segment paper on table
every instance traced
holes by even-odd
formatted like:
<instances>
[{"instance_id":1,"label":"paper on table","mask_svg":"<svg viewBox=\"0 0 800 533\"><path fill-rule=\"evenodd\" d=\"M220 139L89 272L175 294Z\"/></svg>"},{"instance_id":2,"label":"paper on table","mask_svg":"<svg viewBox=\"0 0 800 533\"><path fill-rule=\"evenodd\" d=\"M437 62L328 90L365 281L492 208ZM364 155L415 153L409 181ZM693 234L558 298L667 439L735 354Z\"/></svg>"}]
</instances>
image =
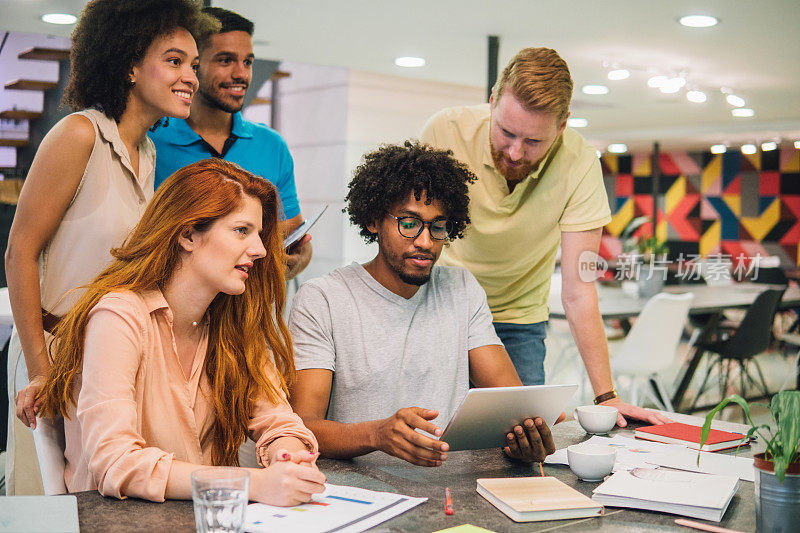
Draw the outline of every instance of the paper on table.
<instances>
[{"instance_id":1,"label":"paper on table","mask_svg":"<svg viewBox=\"0 0 800 533\"><path fill-rule=\"evenodd\" d=\"M686 446L650 442L624 437L619 434L612 437L593 436L582 444L611 448L617 452L613 472L630 470L634 468L651 468L652 464L647 460L650 455L658 452L667 453L673 450L687 450ZM545 459L545 464L568 464L567 450L565 448L556 451Z\"/></svg>"},{"instance_id":2,"label":"paper on table","mask_svg":"<svg viewBox=\"0 0 800 533\"><path fill-rule=\"evenodd\" d=\"M73 495L59 495L57 496L6 496L0 497L0 532L29 533L79 533L77 498Z\"/></svg>"},{"instance_id":3,"label":"paper on table","mask_svg":"<svg viewBox=\"0 0 800 533\"><path fill-rule=\"evenodd\" d=\"M313 496L311 502L291 507L280 507L257 503L247 505L245 531L255 533L278 531L291 531L295 533L323 533L334 530L343 533L358 533L392 518L424 502L428 498L415 498L393 493L372 491L353 487L327 484L324 492Z\"/></svg>"},{"instance_id":4,"label":"paper on table","mask_svg":"<svg viewBox=\"0 0 800 533\"><path fill-rule=\"evenodd\" d=\"M708 452L700 452L700 466L698 466L697 450L685 449L678 449L668 452L659 452L649 455L646 460L652 464L687 471L721 475L736 475L742 480L754 482L754 470L752 458Z\"/></svg>"}]
</instances>

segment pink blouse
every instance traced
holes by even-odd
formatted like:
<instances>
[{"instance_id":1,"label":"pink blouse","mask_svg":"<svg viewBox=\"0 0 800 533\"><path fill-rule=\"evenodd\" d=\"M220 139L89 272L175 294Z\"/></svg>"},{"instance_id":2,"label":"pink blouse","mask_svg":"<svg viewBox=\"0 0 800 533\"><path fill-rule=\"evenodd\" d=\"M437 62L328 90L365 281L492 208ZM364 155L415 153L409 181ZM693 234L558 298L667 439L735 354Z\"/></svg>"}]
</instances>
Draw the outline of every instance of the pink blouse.
<instances>
[{"instance_id":1,"label":"pink blouse","mask_svg":"<svg viewBox=\"0 0 800 533\"><path fill-rule=\"evenodd\" d=\"M141 294L126 291L106 294L90 312L85 341L83 371L76 384L79 389L77 408L65 422L66 448L65 482L69 492L98 489L102 495L122 498L129 496L156 501L164 501L167 481L173 459L198 464L211 465L211 441L208 432L214 419L209 382L204 370L208 340L207 324L187 380L180 364L174 338L172 313L160 290ZM268 466L267 448L276 438L290 436L298 438L312 451L317 451L317 440L292 411L285 397L280 404L274 405L265 400L256 402L248 427L250 439L254 439L260 465Z\"/></svg>"}]
</instances>

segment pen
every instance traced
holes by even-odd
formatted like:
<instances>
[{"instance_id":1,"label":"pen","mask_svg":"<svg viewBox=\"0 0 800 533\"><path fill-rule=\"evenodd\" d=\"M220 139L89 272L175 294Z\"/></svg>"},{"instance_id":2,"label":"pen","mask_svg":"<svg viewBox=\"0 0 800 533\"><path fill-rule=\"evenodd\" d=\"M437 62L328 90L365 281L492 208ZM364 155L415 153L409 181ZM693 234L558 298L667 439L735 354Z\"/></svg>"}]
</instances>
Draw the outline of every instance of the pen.
<instances>
[{"instance_id":1,"label":"pen","mask_svg":"<svg viewBox=\"0 0 800 533\"><path fill-rule=\"evenodd\" d=\"M453 503L452 502L451 493L449 488L445 488L445 504L444 509L446 515L454 515Z\"/></svg>"},{"instance_id":2,"label":"pen","mask_svg":"<svg viewBox=\"0 0 800 533\"><path fill-rule=\"evenodd\" d=\"M539 466L540 472L541 477L544 477L543 467L542 466L542 462L539 462Z\"/></svg>"}]
</instances>

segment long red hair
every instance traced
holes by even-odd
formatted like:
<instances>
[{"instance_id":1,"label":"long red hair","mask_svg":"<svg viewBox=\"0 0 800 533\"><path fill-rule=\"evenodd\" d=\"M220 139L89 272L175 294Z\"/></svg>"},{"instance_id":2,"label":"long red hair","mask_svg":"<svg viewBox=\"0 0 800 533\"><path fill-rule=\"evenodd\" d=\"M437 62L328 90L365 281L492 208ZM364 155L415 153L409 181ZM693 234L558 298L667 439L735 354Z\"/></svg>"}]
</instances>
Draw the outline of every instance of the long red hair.
<instances>
[{"instance_id":1,"label":"long red hair","mask_svg":"<svg viewBox=\"0 0 800 533\"><path fill-rule=\"evenodd\" d=\"M238 447L245 441L254 399L265 398L275 403L281 401L295 375L291 340L282 316L285 300L285 255L278 221L279 199L274 185L232 163L217 159L206 159L180 169L161 185L139 222L121 247L111 250L114 261L93 281L55 329L50 355L52 363L42 397L41 413L45 416L68 415L69 408L76 403L72 388L76 376L82 369L84 342L89 313L104 295L110 292L127 290L139 293L153 289L163 290L179 263L181 248L177 239L190 230L205 231L216 220L238 209L246 196L259 199L263 215L261 236L267 255L253 263L244 293L237 295L218 294L209 306L209 342L205 370L210 381L215 421L206 437L211 439L213 464L238 465ZM277 380L270 379L273 368Z\"/></svg>"}]
</instances>

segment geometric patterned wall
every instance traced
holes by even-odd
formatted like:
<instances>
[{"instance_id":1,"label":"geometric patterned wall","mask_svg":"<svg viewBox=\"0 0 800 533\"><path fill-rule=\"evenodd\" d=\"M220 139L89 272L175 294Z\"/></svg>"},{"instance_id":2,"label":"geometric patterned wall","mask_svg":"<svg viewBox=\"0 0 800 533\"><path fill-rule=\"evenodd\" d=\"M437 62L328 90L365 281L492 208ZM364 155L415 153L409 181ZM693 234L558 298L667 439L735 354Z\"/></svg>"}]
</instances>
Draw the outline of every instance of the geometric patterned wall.
<instances>
[{"instance_id":1,"label":"geometric patterned wall","mask_svg":"<svg viewBox=\"0 0 800 533\"><path fill-rule=\"evenodd\" d=\"M800 266L800 151L792 147L746 155L735 149L723 154L677 152L660 154L661 175L659 187L657 236L668 243L671 258L690 255L729 254L733 256L777 255L783 266ZM652 216L652 156L648 154L619 155L604 154L601 159L604 178L613 216L611 221L605 228L600 254L607 258L616 257L621 251L621 242L617 237L629 221L641 215ZM644 224L636 235L652 236L652 224Z\"/></svg>"}]
</instances>

